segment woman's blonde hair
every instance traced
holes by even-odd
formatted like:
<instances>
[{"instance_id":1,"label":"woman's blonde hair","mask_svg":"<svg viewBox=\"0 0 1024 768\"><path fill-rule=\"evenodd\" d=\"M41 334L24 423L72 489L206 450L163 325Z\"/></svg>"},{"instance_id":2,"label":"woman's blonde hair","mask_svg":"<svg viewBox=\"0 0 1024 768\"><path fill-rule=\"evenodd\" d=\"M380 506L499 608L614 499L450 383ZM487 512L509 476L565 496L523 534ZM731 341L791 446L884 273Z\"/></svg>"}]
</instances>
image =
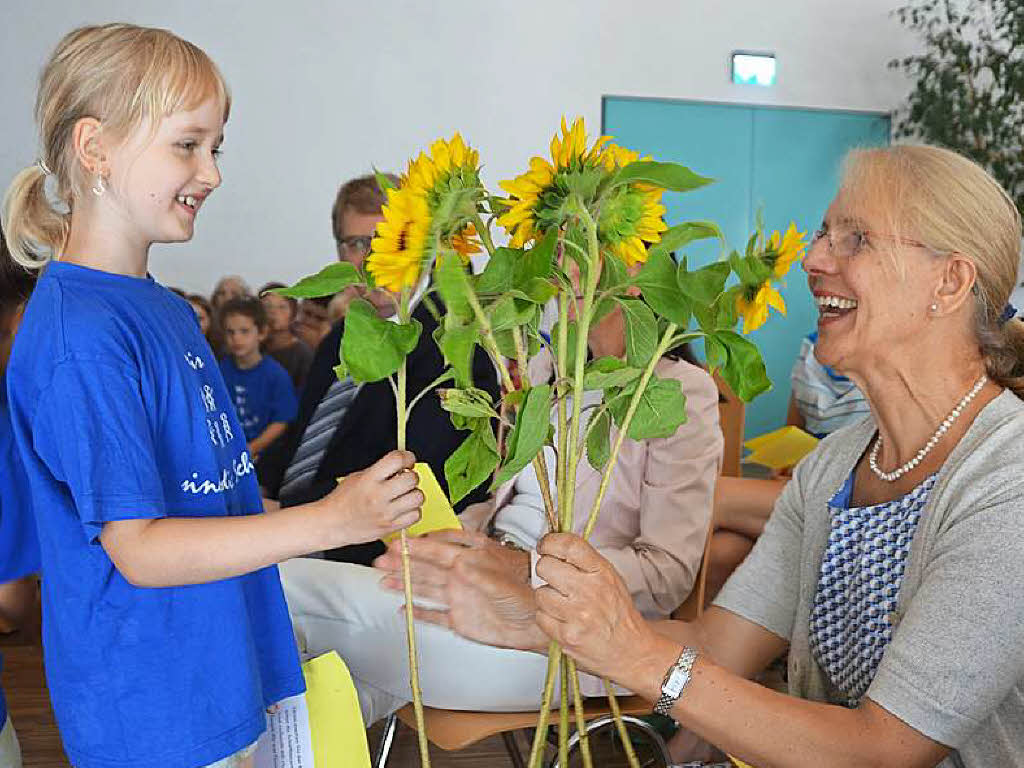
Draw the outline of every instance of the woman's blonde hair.
<instances>
[{"instance_id":1,"label":"woman's blonde hair","mask_svg":"<svg viewBox=\"0 0 1024 768\"><path fill-rule=\"evenodd\" d=\"M890 232L918 241L939 253L958 253L970 259L976 266L974 330L990 378L1024 399L1024 323L1017 319L1005 320L1003 316L1016 282L1021 255L1021 216L1013 201L997 181L978 164L948 149L921 145L897 145L892 147L854 150L847 157L842 187L852 207L879 212Z\"/></svg>"},{"instance_id":2,"label":"woman's blonde hair","mask_svg":"<svg viewBox=\"0 0 1024 768\"><path fill-rule=\"evenodd\" d=\"M160 119L179 110L195 108L212 96L222 101L225 121L230 109L230 94L220 71L203 50L168 31L119 23L78 28L62 38L42 71L34 113L40 136L40 161L16 174L3 200L3 222L12 259L29 268L39 268L64 246L75 201L91 187L85 170L77 161L71 144L76 123L85 116L100 120L104 133L121 140L128 137L148 119L155 128ZM45 188L48 176L54 177L53 195L58 206L53 206Z\"/></svg>"}]
</instances>

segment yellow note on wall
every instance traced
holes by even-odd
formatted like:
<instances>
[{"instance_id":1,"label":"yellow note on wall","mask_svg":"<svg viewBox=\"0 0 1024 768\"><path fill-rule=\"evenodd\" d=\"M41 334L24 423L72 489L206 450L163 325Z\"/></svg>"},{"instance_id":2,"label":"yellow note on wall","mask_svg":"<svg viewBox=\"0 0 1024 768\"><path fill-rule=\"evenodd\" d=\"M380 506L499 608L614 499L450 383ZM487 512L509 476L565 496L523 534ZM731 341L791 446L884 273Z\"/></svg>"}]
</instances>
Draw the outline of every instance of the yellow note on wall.
<instances>
[{"instance_id":1,"label":"yellow note on wall","mask_svg":"<svg viewBox=\"0 0 1024 768\"><path fill-rule=\"evenodd\" d=\"M371 768L366 734L357 693L349 671L336 652L332 651L307 661L302 665L307 688L306 696L312 740L315 768Z\"/></svg>"},{"instance_id":2,"label":"yellow note on wall","mask_svg":"<svg viewBox=\"0 0 1024 768\"><path fill-rule=\"evenodd\" d=\"M407 533L411 536L418 536L440 530L461 530L462 526L452 506L443 491L429 464L420 462L415 464L414 469L419 479L419 488L424 494L425 498L420 521L408 528ZM399 537L398 532L382 537L385 544Z\"/></svg>"}]
</instances>

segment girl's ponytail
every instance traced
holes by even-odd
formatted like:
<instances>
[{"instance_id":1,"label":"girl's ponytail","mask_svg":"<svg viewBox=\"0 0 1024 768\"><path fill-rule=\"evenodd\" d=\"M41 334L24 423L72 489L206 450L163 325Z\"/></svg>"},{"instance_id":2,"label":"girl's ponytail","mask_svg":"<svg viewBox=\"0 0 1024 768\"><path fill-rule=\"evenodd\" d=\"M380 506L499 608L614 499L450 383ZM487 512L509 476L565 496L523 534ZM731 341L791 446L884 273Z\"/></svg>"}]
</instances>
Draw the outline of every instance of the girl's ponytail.
<instances>
[{"instance_id":1,"label":"girl's ponytail","mask_svg":"<svg viewBox=\"0 0 1024 768\"><path fill-rule=\"evenodd\" d=\"M70 216L59 212L51 205L46 193L46 180L48 175L38 163L18 173L9 186L3 201L3 226L11 259L28 269L38 269L45 265L63 246L68 233Z\"/></svg>"}]
</instances>

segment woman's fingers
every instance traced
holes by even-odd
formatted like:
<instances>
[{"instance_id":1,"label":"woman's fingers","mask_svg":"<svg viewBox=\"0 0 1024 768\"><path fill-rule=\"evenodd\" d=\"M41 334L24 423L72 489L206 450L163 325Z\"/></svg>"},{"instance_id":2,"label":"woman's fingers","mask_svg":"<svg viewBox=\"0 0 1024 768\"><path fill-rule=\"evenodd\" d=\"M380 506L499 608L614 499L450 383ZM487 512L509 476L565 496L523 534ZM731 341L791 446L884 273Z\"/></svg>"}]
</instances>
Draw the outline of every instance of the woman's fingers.
<instances>
[{"instance_id":1,"label":"woman's fingers","mask_svg":"<svg viewBox=\"0 0 1024 768\"><path fill-rule=\"evenodd\" d=\"M569 533L553 533L545 536L538 545L538 551L541 555L545 555L565 561L575 566L581 571L592 572L600 571L607 562L594 548L578 535Z\"/></svg>"}]
</instances>

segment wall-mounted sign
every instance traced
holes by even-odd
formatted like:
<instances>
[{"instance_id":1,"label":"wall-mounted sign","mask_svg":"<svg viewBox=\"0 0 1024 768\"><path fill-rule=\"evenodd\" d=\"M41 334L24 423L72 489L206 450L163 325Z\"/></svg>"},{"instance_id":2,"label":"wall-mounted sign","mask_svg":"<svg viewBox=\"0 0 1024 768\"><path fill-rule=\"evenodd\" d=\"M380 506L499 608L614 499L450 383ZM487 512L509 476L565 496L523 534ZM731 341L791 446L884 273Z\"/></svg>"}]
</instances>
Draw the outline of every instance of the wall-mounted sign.
<instances>
[{"instance_id":1,"label":"wall-mounted sign","mask_svg":"<svg viewBox=\"0 0 1024 768\"><path fill-rule=\"evenodd\" d=\"M774 54L764 54L745 52L733 52L732 57L732 82L736 84L766 86L774 86L776 79L776 62Z\"/></svg>"}]
</instances>

